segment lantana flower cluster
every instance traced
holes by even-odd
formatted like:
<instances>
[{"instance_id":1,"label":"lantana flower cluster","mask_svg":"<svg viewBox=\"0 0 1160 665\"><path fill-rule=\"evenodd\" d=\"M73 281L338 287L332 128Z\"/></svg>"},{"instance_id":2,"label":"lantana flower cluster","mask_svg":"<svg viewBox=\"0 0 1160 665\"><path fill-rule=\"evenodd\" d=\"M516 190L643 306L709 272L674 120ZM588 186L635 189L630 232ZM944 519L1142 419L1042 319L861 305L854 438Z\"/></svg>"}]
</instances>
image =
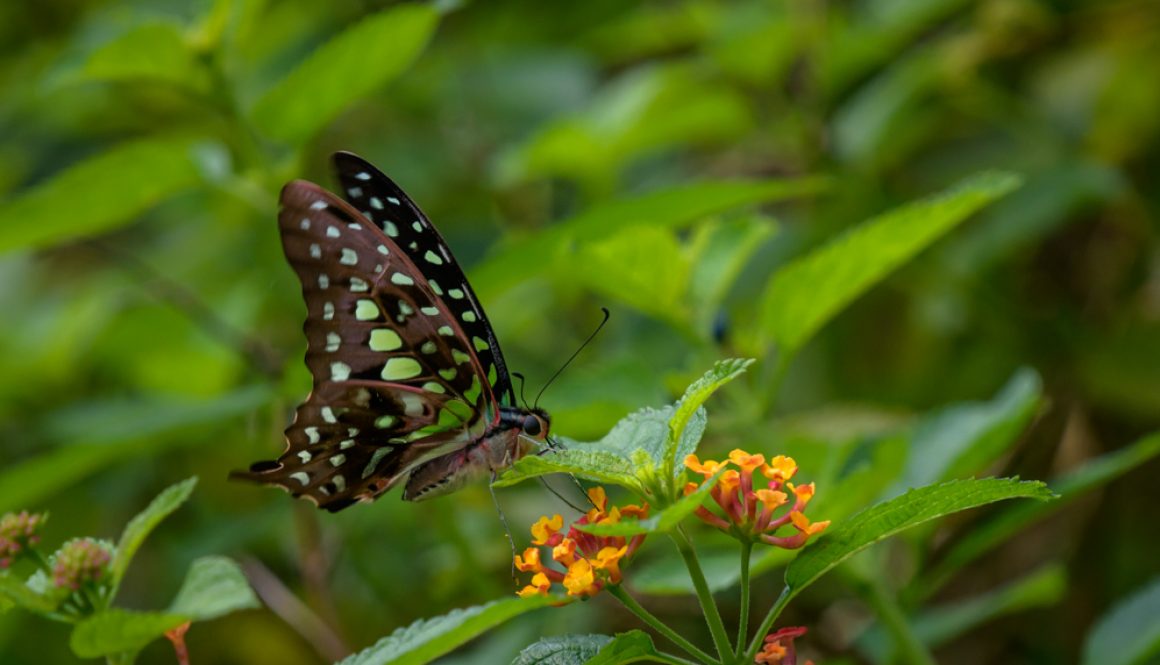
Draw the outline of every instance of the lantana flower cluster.
<instances>
[{"instance_id":1,"label":"lantana flower cluster","mask_svg":"<svg viewBox=\"0 0 1160 665\"><path fill-rule=\"evenodd\" d=\"M763 648L756 656L755 663L762 665L797 665L796 649L793 643L795 639L804 635L808 630L804 627L786 627L766 636ZM813 665L812 661L807 660L803 665Z\"/></svg>"},{"instance_id":2,"label":"lantana flower cluster","mask_svg":"<svg viewBox=\"0 0 1160 665\"><path fill-rule=\"evenodd\" d=\"M685 458L686 467L708 479L725 469L711 490L711 495L722 513L716 513L703 506L697 509L696 514L701 520L723 531L750 542L758 540L784 549L796 549L805 545L811 536L821 533L831 523L827 521L811 523L803 511L815 492L815 484L796 485L788 481L797 473L797 466L793 459L782 455L774 456L767 462L762 454L751 454L735 448L724 462L709 460L702 462L694 453ZM776 536L775 531L790 523L798 532L789 536ZM790 492L795 498L791 508L775 519L774 512L790 503ZM690 482L685 486L685 495L691 494L699 488L700 483Z\"/></svg>"},{"instance_id":3,"label":"lantana flower cluster","mask_svg":"<svg viewBox=\"0 0 1160 665\"><path fill-rule=\"evenodd\" d=\"M19 513L7 513L0 517L0 570L8 568L19 558L40 542L39 531L47 519L47 513L30 513L26 510Z\"/></svg>"},{"instance_id":4,"label":"lantana flower cluster","mask_svg":"<svg viewBox=\"0 0 1160 665\"><path fill-rule=\"evenodd\" d=\"M608 509L607 495L602 487L594 487L587 492L594 507L572 525L565 535L562 515L542 516L531 528L533 546L515 557L515 567L520 571L533 573L532 582L517 592L518 596L547 595L553 583L562 585L569 596L583 598L594 596L607 584L619 584L621 580L620 562L631 557L643 541L645 535L638 535L628 539L622 536L598 536L580 531L575 527L590 524L615 524L625 517L642 519L648 516L648 506L630 505ZM563 571L544 563L540 548L550 548L551 560L563 567Z\"/></svg>"},{"instance_id":5,"label":"lantana flower cluster","mask_svg":"<svg viewBox=\"0 0 1160 665\"><path fill-rule=\"evenodd\" d=\"M62 545L53 558L52 576L54 587L76 591L86 584L99 584L110 574L113 546L108 542L86 537L73 539Z\"/></svg>"}]
</instances>

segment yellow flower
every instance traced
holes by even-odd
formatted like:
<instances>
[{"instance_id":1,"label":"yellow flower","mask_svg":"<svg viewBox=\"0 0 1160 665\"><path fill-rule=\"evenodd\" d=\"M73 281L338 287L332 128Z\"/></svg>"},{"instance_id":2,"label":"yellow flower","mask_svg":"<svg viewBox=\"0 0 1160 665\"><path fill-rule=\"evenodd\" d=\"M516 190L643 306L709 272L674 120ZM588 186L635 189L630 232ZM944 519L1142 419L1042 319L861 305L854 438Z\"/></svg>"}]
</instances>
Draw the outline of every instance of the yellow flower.
<instances>
[{"instance_id":1,"label":"yellow flower","mask_svg":"<svg viewBox=\"0 0 1160 665\"><path fill-rule=\"evenodd\" d=\"M522 572L538 572L542 570L542 566L539 548L530 547L525 549L522 555L516 555L515 560L515 567Z\"/></svg>"},{"instance_id":2,"label":"yellow flower","mask_svg":"<svg viewBox=\"0 0 1160 665\"><path fill-rule=\"evenodd\" d=\"M570 538L564 538L561 543L555 546L552 551L552 556L553 560L566 566L570 566L575 560L576 542Z\"/></svg>"},{"instance_id":3,"label":"yellow flower","mask_svg":"<svg viewBox=\"0 0 1160 665\"><path fill-rule=\"evenodd\" d=\"M696 454L691 454L686 457L684 461L687 468L706 477L712 477L724 464L708 460L702 464Z\"/></svg>"},{"instance_id":4,"label":"yellow flower","mask_svg":"<svg viewBox=\"0 0 1160 665\"><path fill-rule=\"evenodd\" d=\"M769 463L762 469L763 475L770 480L781 481L789 480L796 472L797 466L795 462L792 458L782 455L778 455L770 459Z\"/></svg>"},{"instance_id":5,"label":"yellow flower","mask_svg":"<svg viewBox=\"0 0 1160 665\"><path fill-rule=\"evenodd\" d=\"M619 583L620 579L619 561L627 554L627 545L619 548L609 547L605 547L601 549L591 563L595 568L608 571L609 575L609 581L614 584Z\"/></svg>"},{"instance_id":6,"label":"yellow flower","mask_svg":"<svg viewBox=\"0 0 1160 665\"><path fill-rule=\"evenodd\" d=\"M547 575L542 572L535 574L532 579L532 583L517 591L517 595L521 597L526 597L536 595L547 595L550 587L550 581Z\"/></svg>"},{"instance_id":7,"label":"yellow flower","mask_svg":"<svg viewBox=\"0 0 1160 665\"><path fill-rule=\"evenodd\" d=\"M765 461L764 455L760 454L750 454L740 449L735 449L729 453L729 460L743 470L752 472L755 469L764 465Z\"/></svg>"},{"instance_id":8,"label":"yellow flower","mask_svg":"<svg viewBox=\"0 0 1160 665\"><path fill-rule=\"evenodd\" d=\"M562 582L569 595L583 597L592 595L599 591L600 587L595 584L596 580L595 572L591 563L586 559L581 558L576 560L569 566Z\"/></svg>"},{"instance_id":9,"label":"yellow flower","mask_svg":"<svg viewBox=\"0 0 1160 665\"><path fill-rule=\"evenodd\" d=\"M811 523L807 517L803 513L793 510L790 514L790 518L794 526L800 531L808 535L813 535L824 531L830 523L830 521L824 521Z\"/></svg>"}]
</instances>

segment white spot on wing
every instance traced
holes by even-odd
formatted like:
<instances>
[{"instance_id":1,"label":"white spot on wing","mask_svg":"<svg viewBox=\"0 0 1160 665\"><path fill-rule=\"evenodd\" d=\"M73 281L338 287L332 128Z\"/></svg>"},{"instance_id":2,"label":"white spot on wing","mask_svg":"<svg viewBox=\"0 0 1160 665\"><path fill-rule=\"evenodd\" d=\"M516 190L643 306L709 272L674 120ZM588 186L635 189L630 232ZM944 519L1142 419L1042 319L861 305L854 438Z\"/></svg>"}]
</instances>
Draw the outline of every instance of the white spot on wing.
<instances>
[{"instance_id":1,"label":"white spot on wing","mask_svg":"<svg viewBox=\"0 0 1160 665\"><path fill-rule=\"evenodd\" d=\"M347 190L350 197L353 198L359 198L362 196L363 192L361 187L352 187Z\"/></svg>"},{"instance_id":2,"label":"white spot on wing","mask_svg":"<svg viewBox=\"0 0 1160 665\"><path fill-rule=\"evenodd\" d=\"M358 262L358 256L354 249L347 248L343 248L341 252L340 263L346 265L355 266Z\"/></svg>"},{"instance_id":3,"label":"white spot on wing","mask_svg":"<svg viewBox=\"0 0 1160 665\"><path fill-rule=\"evenodd\" d=\"M352 277L350 279L350 290L353 292L366 292L369 290L369 286L366 281L358 277Z\"/></svg>"},{"instance_id":4,"label":"white spot on wing","mask_svg":"<svg viewBox=\"0 0 1160 665\"><path fill-rule=\"evenodd\" d=\"M360 172L356 173L354 177L359 180L366 181L371 179L370 173L366 172Z\"/></svg>"},{"instance_id":5,"label":"white spot on wing","mask_svg":"<svg viewBox=\"0 0 1160 665\"><path fill-rule=\"evenodd\" d=\"M336 238L340 237L340 232L338 228L334 226L329 226L326 231L327 237Z\"/></svg>"},{"instance_id":6,"label":"white spot on wing","mask_svg":"<svg viewBox=\"0 0 1160 665\"><path fill-rule=\"evenodd\" d=\"M311 243L309 247L309 252L311 257L315 259L321 259L321 250L320 246L316 243Z\"/></svg>"},{"instance_id":7,"label":"white spot on wing","mask_svg":"<svg viewBox=\"0 0 1160 665\"><path fill-rule=\"evenodd\" d=\"M328 206L327 202L323 200L319 200L312 203L309 207L313 210L325 210Z\"/></svg>"}]
</instances>

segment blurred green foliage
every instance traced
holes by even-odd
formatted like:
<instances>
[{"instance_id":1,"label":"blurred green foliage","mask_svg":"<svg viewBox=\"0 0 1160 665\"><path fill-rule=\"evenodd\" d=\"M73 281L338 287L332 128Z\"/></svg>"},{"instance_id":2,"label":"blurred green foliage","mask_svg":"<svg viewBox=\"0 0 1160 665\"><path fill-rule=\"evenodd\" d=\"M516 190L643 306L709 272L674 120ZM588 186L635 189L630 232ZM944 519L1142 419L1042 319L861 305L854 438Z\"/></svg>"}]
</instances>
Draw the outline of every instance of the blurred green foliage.
<instances>
[{"instance_id":1,"label":"blurred green foliage","mask_svg":"<svg viewBox=\"0 0 1160 665\"><path fill-rule=\"evenodd\" d=\"M275 225L277 191L286 180L303 176L329 185L326 155L337 148L358 151L400 182L444 232L485 305L512 365L537 390L610 307L612 322L542 399L560 434L595 440L629 410L668 403L717 358L746 354L759 362L713 401L705 447L792 454L819 491L812 514L839 519L915 483L996 473L1048 480L1065 500L970 515L863 555L841 570L852 585L819 585L797 600L786 620L812 626L809 645L825 662L890 662L890 637L869 622L896 591L943 662L1072 662L1081 650L1128 644L1108 621L1154 601L1156 534L1140 527L1154 521L1160 405L1160 206L1154 177L1160 166L1160 8L1149 0L893 0L886 2L455 3L53 0L0 5L0 195L0 437L0 509L50 509L47 541L82 535L109 538L162 487L195 474L203 478L189 504L156 529L120 593L127 607L163 607L193 559L219 553L239 560L271 610L244 612L194 627L187 638L195 662L292 664L330 661L416 620L510 594L510 552L484 486L427 504L404 505L393 497L330 517L275 492L226 483L225 472L278 451L288 412L308 390L299 288L282 257ZM446 659L446 663L505 662L540 635L618 632L634 625L602 600L528 614ZM66 629L14 611L0 613L0 659L5 663L70 662ZM518 539L538 515L563 509L544 489L528 484L499 494ZM659 595L648 606L692 635L704 629L692 603ZM662 593L673 554L658 547L638 562L643 586ZM711 579L730 598L729 565L714 566L714 537L698 537ZM173 663L167 644L153 644L140 662ZM786 560L777 552L755 562L754 571L778 570ZM768 605L780 583L753 590Z\"/></svg>"}]
</instances>

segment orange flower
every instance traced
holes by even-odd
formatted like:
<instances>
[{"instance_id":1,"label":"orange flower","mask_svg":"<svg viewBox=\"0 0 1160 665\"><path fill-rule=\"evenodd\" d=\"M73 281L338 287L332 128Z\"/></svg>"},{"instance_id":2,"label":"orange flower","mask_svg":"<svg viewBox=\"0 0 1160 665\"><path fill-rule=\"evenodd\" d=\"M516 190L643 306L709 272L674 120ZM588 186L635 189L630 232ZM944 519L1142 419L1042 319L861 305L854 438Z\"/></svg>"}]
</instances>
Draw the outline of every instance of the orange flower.
<instances>
[{"instance_id":1,"label":"orange flower","mask_svg":"<svg viewBox=\"0 0 1160 665\"><path fill-rule=\"evenodd\" d=\"M559 515L541 517L531 528L534 546L551 547L552 560L563 567L564 571L543 565L541 550L536 547L528 548L514 559L516 568L522 572L535 572L532 583L516 593L521 596L548 594L551 584L561 584L569 596L586 598L596 594L607 584L619 584L621 580L620 562L632 556L643 540L643 534L627 539L622 536L598 536L581 531L575 527L590 524L615 524L625 517L640 519L648 517L648 506L627 505L622 509L615 506L609 508L606 493L602 487L589 489L588 495L594 507L574 523L565 534L561 533L564 519Z\"/></svg>"},{"instance_id":2,"label":"orange flower","mask_svg":"<svg viewBox=\"0 0 1160 665\"><path fill-rule=\"evenodd\" d=\"M557 535L563 524L563 519L561 515L557 514L550 519L546 516L541 517L531 528L531 532L533 537L533 543L537 545L543 545L556 544L549 542Z\"/></svg>"},{"instance_id":3,"label":"orange flower","mask_svg":"<svg viewBox=\"0 0 1160 665\"><path fill-rule=\"evenodd\" d=\"M804 635L808 630L804 627L786 627L766 636L763 650L756 655L755 662L761 665L796 665L797 660L794 640ZM812 661L806 661L805 665L812 665Z\"/></svg>"},{"instance_id":4,"label":"orange flower","mask_svg":"<svg viewBox=\"0 0 1160 665\"><path fill-rule=\"evenodd\" d=\"M797 466L793 459L782 455L774 456L767 464L762 454L752 454L740 449L734 449L726 462L701 461L693 454L685 459L686 467L707 477L711 477L725 467L735 466L722 472L710 493L720 512L701 506L694 513L703 521L742 540L753 541L759 540L778 547L793 549L803 547L810 537L821 532L829 525L828 521L811 524L802 511L815 493L814 483L796 486L788 481L797 472ZM783 488L793 493L796 499L793 505L779 517L774 518L774 512L789 503L789 495ZM796 534L781 537L774 535L780 528L787 525L797 530ZM764 487L754 486L757 471L765 478ZM688 483L685 488L686 495L696 491L698 483Z\"/></svg>"}]
</instances>

